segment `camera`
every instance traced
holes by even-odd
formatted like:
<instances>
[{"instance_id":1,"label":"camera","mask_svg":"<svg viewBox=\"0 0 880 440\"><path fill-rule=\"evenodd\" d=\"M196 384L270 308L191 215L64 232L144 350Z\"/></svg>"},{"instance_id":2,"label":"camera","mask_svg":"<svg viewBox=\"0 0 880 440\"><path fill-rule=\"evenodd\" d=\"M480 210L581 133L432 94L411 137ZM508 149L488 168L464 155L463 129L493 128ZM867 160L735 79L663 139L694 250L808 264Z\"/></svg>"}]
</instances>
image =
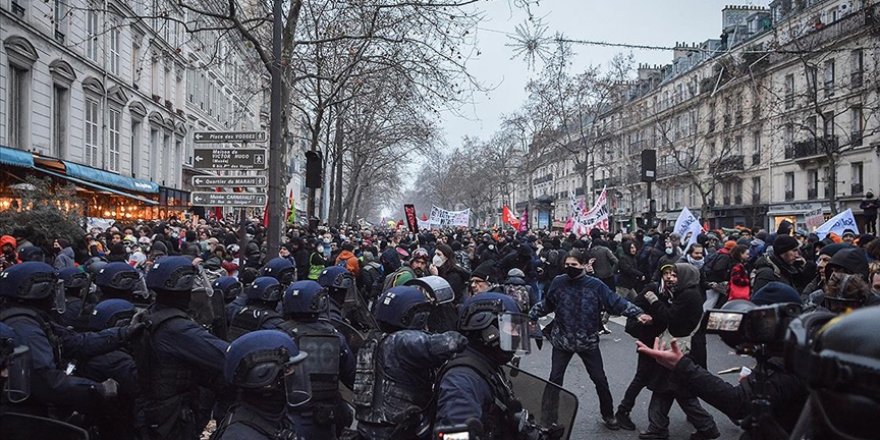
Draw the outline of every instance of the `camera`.
<instances>
[{"instance_id":1,"label":"camera","mask_svg":"<svg viewBox=\"0 0 880 440\"><path fill-rule=\"evenodd\" d=\"M802 313L801 305L793 303L786 303L763 306L756 306L750 302L742 300L735 300L727 303L720 309L712 309L705 312L701 327L707 334L718 334L727 345L737 350L737 353L753 355L757 350L767 350L771 353L782 353L786 332L790 322Z\"/></svg>"}]
</instances>

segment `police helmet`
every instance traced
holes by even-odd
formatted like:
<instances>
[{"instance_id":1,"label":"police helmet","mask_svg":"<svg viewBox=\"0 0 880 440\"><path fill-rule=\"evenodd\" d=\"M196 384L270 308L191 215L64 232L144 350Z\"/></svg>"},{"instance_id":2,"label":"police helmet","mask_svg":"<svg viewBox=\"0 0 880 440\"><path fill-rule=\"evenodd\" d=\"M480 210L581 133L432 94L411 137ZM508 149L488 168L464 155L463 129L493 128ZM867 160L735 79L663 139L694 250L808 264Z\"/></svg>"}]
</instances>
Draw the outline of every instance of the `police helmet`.
<instances>
[{"instance_id":1,"label":"police helmet","mask_svg":"<svg viewBox=\"0 0 880 440\"><path fill-rule=\"evenodd\" d=\"M96 278L99 271L108 264L107 260L102 257L95 256L90 258L83 266L85 271L89 274L93 281Z\"/></svg>"},{"instance_id":2,"label":"police helmet","mask_svg":"<svg viewBox=\"0 0 880 440\"><path fill-rule=\"evenodd\" d=\"M795 366L796 370L806 381L810 389L810 397L805 410L811 411L813 438L836 439L865 439L876 438L880 423L876 416L880 411L880 341L876 336L877 324L880 320L880 307L867 307L831 319L818 330L811 346L809 360Z\"/></svg>"},{"instance_id":3,"label":"police helmet","mask_svg":"<svg viewBox=\"0 0 880 440\"><path fill-rule=\"evenodd\" d=\"M303 361L308 354L301 351L289 335L277 330L258 330L246 334L234 340L227 349L224 376L227 383L244 389L259 389L273 385L283 376L288 406L298 406L309 401L311 392L308 374L303 369Z\"/></svg>"},{"instance_id":4,"label":"police helmet","mask_svg":"<svg viewBox=\"0 0 880 440\"><path fill-rule=\"evenodd\" d=\"M463 334L471 339L476 339L488 347L498 347L503 351L507 352L530 353L530 341L528 333L528 327L529 321L527 315L522 314L518 304L508 295L492 292L487 292L472 296L463 303L459 313L458 330Z\"/></svg>"},{"instance_id":5,"label":"police helmet","mask_svg":"<svg viewBox=\"0 0 880 440\"><path fill-rule=\"evenodd\" d=\"M147 288L160 292L190 292L193 287L195 275L199 274L189 258L180 256L166 256L158 259L146 276L146 284Z\"/></svg>"},{"instance_id":6,"label":"police helmet","mask_svg":"<svg viewBox=\"0 0 880 440\"><path fill-rule=\"evenodd\" d=\"M58 276L67 292L72 294L81 295L87 292L91 282L89 275L77 268L67 268L58 272Z\"/></svg>"},{"instance_id":7,"label":"police helmet","mask_svg":"<svg viewBox=\"0 0 880 440\"><path fill-rule=\"evenodd\" d=\"M242 284L246 286L252 284L257 277L259 277L259 272L257 269L250 267L240 268L239 272L238 277Z\"/></svg>"},{"instance_id":8,"label":"police helmet","mask_svg":"<svg viewBox=\"0 0 880 440\"><path fill-rule=\"evenodd\" d=\"M252 284L245 289L245 293L248 300L254 300L277 303L282 298L282 286L274 277L258 277Z\"/></svg>"},{"instance_id":9,"label":"police helmet","mask_svg":"<svg viewBox=\"0 0 880 440\"><path fill-rule=\"evenodd\" d=\"M328 306L327 290L315 281L309 280L293 282L285 291L282 302L282 307L284 316L307 316L314 317L326 311Z\"/></svg>"},{"instance_id":10,"label":"police helmet","mask_svg":"<svg viewBox=\"0 0 880 440\"><path fill-rule=\"evenodd\" d=\"M11 266L0 274L0 297L34 300L38 300L48 298L56 294L60 289L63 297L63 283L58 280L54 268L48 264L41 262L24 262Z\"/></svg>"},{"instance_id":11,"label":"police helmet","mask_svg":"<svg viewBox=\"0 0 880 440\"><path fill-rule=\"evenodd\" d=\"M89 320L89 328L93 331L98 331L113 327L128 325L136 312L136 308L131 302L121 299L108 299L100 302L96 305Z\"/></svg>"},{"instance_id":12,"label":"police helmet","mask_svg":"<svg viewBox=\"0 0 880 440\"><path fill-rule=\"evenodd\" d=\"M317 281L320 285L326 288L331 289L347 290L354 284L353 275L346 269L339 266L332 266L325 269L321 272Z\"/></svg>"},{"instance_id":13,"label":"police helmet","mask_svg":"<svg viewBox=\"0 0 880 440\"><path fill-rule=\"evenodd\" d=\"M260 276L267 277L265 276L272 277L279 281L282 285L286 286L295 281L296 275L296 268L288 259L277 257L270 260L260 271Z\"/></svg>"},{"instance_id":14,"label":"police helmet","mask_svg":"<svg viewBox=\"0 0 880 440\"><path fill-rule=\"evenodd\" d=\"M413 278L404 282L403 285L412 286L422 289L427 295L433 299L436 304L443 304L451 302L455 299L455 293L448 281L441 277L433 275L419 278Z\"/></svg>"},{"instance_id":15,"label":"police helmet","mask_svg":"<svg viewBox=\"0 0 880 440\"><path fill-rule=\"evenodd\" d=\"M415 287L407 286L397 286L386 291L379 298L375 310L375 316L378 323L387 329L392 331L398 329L424 329L427 323L428 318L434 306L432 300L424 293Z\"/></svg>"},{"instance_id":16,"label":"police helmet","mask_svg":"<svg viewBox=\"0 0 880 440\"><path fill-rule=\"evenodd\" d=\"M212 287L215 292L221 292L226 303L233 301L236 297L242 293L243 289L243 285L237 278L230 276L224 276L218 278L213 282Z\"/></svg>"},{"instance_id":17,"label":"police helmet","mask_svg":"<svg viewBox=\"0 0 880 440\"><path fill-rule=\"evenodd\" d=\"M126 263L120 262L113 262L107 264L97 272L97 276L94 283L101 288L106 288L124 291L133 291L140 280L140 273L135 269Z\"/></svg>"}]
</instances>

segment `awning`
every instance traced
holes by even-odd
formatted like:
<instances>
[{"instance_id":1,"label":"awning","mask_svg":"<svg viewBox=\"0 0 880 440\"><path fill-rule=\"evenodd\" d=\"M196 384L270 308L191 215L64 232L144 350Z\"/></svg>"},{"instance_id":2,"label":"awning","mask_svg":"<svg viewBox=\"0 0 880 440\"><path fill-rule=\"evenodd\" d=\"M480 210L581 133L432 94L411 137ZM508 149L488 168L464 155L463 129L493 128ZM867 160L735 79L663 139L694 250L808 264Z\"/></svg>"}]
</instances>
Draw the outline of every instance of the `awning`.
<instances>
[{"instance_id":1,"label":"awning","mask_svg":"<svg viewBox=\"0 0 880 440\"><path fill-rule=\"evenodd\" d=\"M27 151L24 151L0 145L0 164L29 168L34 168L34 163L33 154Z\"/></svg>"},{"instance_id":2,"label":"awning","mask_svg":"<svg viewBox=\"0 0 880 440\"><path fill-rule=\"evenodd\" d=\"M157 183L145 180L132 178L93 168L63 160L67 176L76 178L91 182L126 189L132 191L146 193L159 193L159 187Z\"/></svg>"},{"instance_id":3,"label":"awning","mask_svg":"<svg viewBox=\"0 0 880 440\"><path fill-rule=\"evenodd\" d=\"M116 189L110 188L106 186L71 176L40 168L39 170L47 174L98 190L115 194L138 201L150 205L158 205L158 202L135 195Z\"/></svg>"}]
</instances>

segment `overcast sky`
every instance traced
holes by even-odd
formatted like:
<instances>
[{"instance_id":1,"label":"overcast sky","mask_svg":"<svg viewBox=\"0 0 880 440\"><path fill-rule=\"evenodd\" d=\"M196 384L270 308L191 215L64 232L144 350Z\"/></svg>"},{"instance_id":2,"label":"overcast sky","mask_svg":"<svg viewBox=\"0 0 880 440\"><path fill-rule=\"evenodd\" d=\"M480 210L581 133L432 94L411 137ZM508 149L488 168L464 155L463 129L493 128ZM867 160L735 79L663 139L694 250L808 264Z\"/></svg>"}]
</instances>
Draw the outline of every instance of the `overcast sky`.
<instances>
[{"instance_id":1,"label":"overcast sky","mask_svg":"<svg viewBox=\"0 0 880 440\"><path fill-rule=\"evenodd\" d=\"M721 30L721 10L727 4L743 4L766 6L770 0L758 0L737 2L732 0L541 0L539 7L533 9L534 15L540 18L548 29L546 37L559 32L572 39L666 46L673 46L677 41L691 43L719 37ZM477 45L481 54L468 62L468 69L478 81L494 88L487 92L475 94L473 104L462 107L459 112L462 116L444 112L441 123L447 144L451 149L459 146L464 135L487 139L497 130L502 116L516 110L526 98L525 86L529 78L537 73L541 67L538 63L531 69L522 58L511 59L515 49L508 46L517 25L525 22L526 12L511 9L512 0L496 0L479 4L487 14L477 30ZM590 65L605 65L617 52L632 53L635 63L664 64L672 62L672 51L644 50L575 45L576 58L572 66L574 70Z\"/></svg>"}]
</instances>

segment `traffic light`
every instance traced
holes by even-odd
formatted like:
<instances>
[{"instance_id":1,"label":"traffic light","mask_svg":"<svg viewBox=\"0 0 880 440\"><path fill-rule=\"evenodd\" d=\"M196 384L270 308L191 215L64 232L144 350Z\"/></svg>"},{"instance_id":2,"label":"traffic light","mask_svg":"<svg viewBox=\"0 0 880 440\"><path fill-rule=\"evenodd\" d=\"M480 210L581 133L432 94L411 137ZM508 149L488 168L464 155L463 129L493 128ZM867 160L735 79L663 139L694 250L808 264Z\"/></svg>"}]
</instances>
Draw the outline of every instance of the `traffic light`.
<instances>
[{"instance_id":1,"label":"traffic light","mask_svg":"<svg viewBox=\"0 0 880 440\"><path fill-rule=\"evenodd\" d=\"M650 149L646 149L641 152L641 181L646 182L652 182L656 180L656 150Z\"/></svg>"},{"instance_id":2,"label":"traffic light","mask_svg":"<svg viewBox=\"0 0 880 440\"><path fill-rule=\"evenodd\" d=\"M306 188L321 188L322 184L322 157L320 152L316 151L308 151L305 153L306 159Z\"/></svg>"}]
</instances>

